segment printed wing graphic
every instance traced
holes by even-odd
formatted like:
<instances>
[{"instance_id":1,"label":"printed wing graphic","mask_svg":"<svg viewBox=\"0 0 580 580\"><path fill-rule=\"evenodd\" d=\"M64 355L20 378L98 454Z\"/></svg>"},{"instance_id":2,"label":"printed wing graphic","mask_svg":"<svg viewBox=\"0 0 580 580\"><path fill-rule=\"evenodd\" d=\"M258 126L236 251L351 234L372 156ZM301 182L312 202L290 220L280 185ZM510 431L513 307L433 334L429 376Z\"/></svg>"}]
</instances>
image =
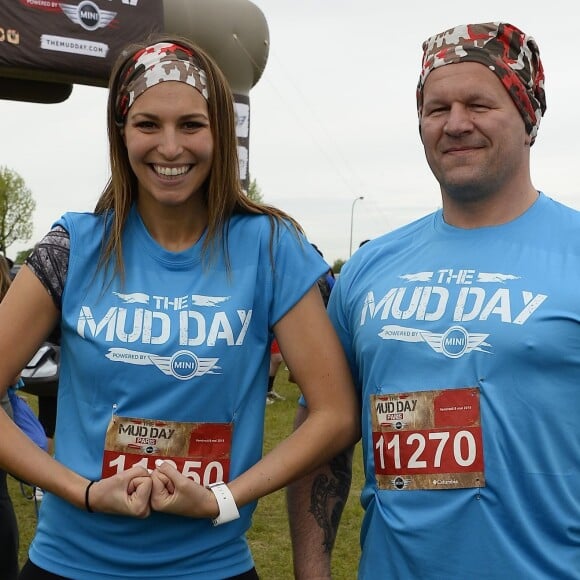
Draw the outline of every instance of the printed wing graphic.
<instances>
[{"instance_id":1,"label":"printed wing graphic","mask_svg":"<svg viewBox=\"0 0 580 580\"><path fill-rule=\"evenodd\" d=\"M199 366L195 376L199 376L207 373L211 374L215 374L220 372L222 368L216 365L220 358L198 358Z\"/></svg>"},{"instance_id":2,"label":"printed wing graphic","mask_svg":"<svg viewBox=\"0 0 580 580\"><path fill-rule=\"evenodd\" d=\"M82 24L79 13L78 6L74 5L61 3L59 5L66 16L74 23L82 26ZM105 28L112 22L116 15L116 12L109 11L105 10L99 10L99 21L97 27L100 28Z\"/></svg>"},{"instance_id":3,"label":"printed wing graphic","mask_svg":"<svg viewBox=\"0 0 580 580\"><path fill-rule=\"evenodd\" d=\"M172 365L173 357L161 356L149 353L122 348L111 348L105 356L111 361L142 366L149 365L153 365L165 374L178 377L173 370ZM198 366L193 376L201 376L207 373L214 374L219 374L221 367L217 366L220 358L203 358L195 357Z\"/></svg>"},{"instance_id":4,"label":"printed wing graphic","mask_svg":"<svg viewBox=\"0 0 580 580\"><path fill-rule=\"evenodd\" d=\"M149 355L149 358L152 364L154 365L166 375L172 375L171 366L171 357L166 357L155 355Z\"/></svg>"},{"instance_id":5,"label":"printed wing graphic","mask_svg":"<svg viewBox=\"0 0 580 580\"><path fill-rule=\"evenodd\" d=\"M223 302L227 301L230 297L198 295L194 294L190 296L194 306L203 306L214 307Z\"/></svg>"},{"instance_id":6,"label":"printed wing graphic","mask_svg":"<svg viewBox=\"0 0 580 580\"><path fill-rule=\"evenodd\" d=\"M445 350L443 346L443 339L445 335L440 333L434 333L426 331L421 331L421 335L424 341L436 352L445 354ZM476 349L481 350L480 346L490 347L491 345L484 342L489 335L490 334L476 333L467 334L467 342L465 350L466 353L470 352Z\"/></svg>"}]
</instances>

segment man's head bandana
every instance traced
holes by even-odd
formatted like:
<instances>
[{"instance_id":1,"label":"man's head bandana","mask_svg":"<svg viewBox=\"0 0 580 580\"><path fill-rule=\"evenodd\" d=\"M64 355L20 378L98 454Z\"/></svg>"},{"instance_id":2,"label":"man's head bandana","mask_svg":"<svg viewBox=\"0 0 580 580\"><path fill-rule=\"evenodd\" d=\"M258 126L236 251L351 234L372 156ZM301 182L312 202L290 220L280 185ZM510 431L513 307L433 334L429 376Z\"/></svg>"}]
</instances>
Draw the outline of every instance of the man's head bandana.
<instances>
[{"instance_id":1,"label":"man's head bandana","mask_svg":"<svg viewBox=\"0 0 580 580\"><path fill-rule=\"evenodd\" d=\"M488 23L463 25L452 28L431 37L423 43L422 69L417 88L417 104L419 116L421 116L425 80L432 70L445 65L463 62L477 62L487 67L499 78L511 97L523 118L527 132L532 138L532 144L536 136L542 115L546 112L546 103L544 87L544 74L538 47L534 40L510 23Z\"/></svg>"},{"instance_id":2,"label":"man's head bandana","mask_svg":"<svg viewBox=\"0 0 580 580\"><path fill-rule=\"evenodd\" d=\"M123 125L129 110L137 98L149 88L165 81L174 81L183 82L197 89L207 101L208 97L206 72L193 62L194 55L188 48L167 42L161 42L143 49L134 55L123 71L116 102L116 119L118 124Z\"/></svg>"}]
</instances>

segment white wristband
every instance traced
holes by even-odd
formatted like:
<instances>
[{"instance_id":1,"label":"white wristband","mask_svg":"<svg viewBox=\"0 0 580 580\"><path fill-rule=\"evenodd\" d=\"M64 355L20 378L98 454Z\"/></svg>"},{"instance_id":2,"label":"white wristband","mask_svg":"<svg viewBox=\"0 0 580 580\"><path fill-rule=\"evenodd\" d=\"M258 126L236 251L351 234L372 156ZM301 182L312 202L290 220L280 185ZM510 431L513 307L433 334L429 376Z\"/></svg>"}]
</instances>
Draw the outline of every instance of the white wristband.
<instances>
[{"instance_id":1,"label":"white wristband","mask_svg":"<svg viewBox=\"0 0 580 580\"><path fill-rule=\"evenodd\" d=\"M239 512L232 494L226 484L222 482L218 482L207 486L213 493L216 498L218 504L219 512L218 516L212 520L214 526L220 525L234 520L239 518L240 516Z\"/></svg>"}]
</instances>

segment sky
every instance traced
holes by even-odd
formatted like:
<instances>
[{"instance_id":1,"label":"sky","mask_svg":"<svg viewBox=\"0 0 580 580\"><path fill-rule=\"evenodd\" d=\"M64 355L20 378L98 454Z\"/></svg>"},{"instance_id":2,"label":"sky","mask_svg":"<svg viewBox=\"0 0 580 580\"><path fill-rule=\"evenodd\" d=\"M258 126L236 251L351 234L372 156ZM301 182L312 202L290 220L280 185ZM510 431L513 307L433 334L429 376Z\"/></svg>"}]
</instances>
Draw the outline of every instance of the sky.
<instances>
[{"instance_id":1,"label":"sky","mask_svg":"<svg viewBox=\"0 0 580 580\"><path fill-rule=\"evenodd\" d=\"M337 259L346 260L364 239L375 238L439 208L440 191L426 163L418 132L415 91L420 68L422 42L429 36L459 24L500 20L512 23L536 38L546 75L547 110L532 150L532 179L536 188L564 203L580 209L580 121L576 108L580 87L580 75L575 71L578 39L566 22L576 22L574 2L554 0L548 4L530 0L489 0L479 3L451 0L444 2L388 2L384 0L254 0L268 22L270 48L264 74L250 91L249 173L257 182L265 201L282 209L297 219L331 265ZM76 85L71 96L64 103L47 105L0 100L0 164L20 173L36 200L33 239L8 248L9 257L30 246L47 232L53 222L66 211L92 211L109 174L106 134L106 89Z\"/></svg>"}]
</instances>

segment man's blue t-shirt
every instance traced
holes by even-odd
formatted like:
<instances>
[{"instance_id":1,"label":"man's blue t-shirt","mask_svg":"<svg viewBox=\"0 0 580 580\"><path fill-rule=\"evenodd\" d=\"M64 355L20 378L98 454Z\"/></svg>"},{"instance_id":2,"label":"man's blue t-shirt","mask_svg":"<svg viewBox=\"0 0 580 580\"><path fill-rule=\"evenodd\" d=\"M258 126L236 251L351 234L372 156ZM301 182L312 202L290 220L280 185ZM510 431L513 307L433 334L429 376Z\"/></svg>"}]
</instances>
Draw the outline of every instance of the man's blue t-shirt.
<instances>
[{"instance_id":1,"label":"man's blue t-shirt","mask_svg":"<svg viewBox=\"0 0 580 580\"><path fill-rule=\"evenodd\" d=\"M579 579L580 571L580 214L543 195L521 217L504 225L467 230L446 225L440 211L366 244L346 263L330 297L329 312L346 351L361 398L364 460L366 477L361 499L365 509L359 578L410 579Z\"/></svg>"}]
</instances>

